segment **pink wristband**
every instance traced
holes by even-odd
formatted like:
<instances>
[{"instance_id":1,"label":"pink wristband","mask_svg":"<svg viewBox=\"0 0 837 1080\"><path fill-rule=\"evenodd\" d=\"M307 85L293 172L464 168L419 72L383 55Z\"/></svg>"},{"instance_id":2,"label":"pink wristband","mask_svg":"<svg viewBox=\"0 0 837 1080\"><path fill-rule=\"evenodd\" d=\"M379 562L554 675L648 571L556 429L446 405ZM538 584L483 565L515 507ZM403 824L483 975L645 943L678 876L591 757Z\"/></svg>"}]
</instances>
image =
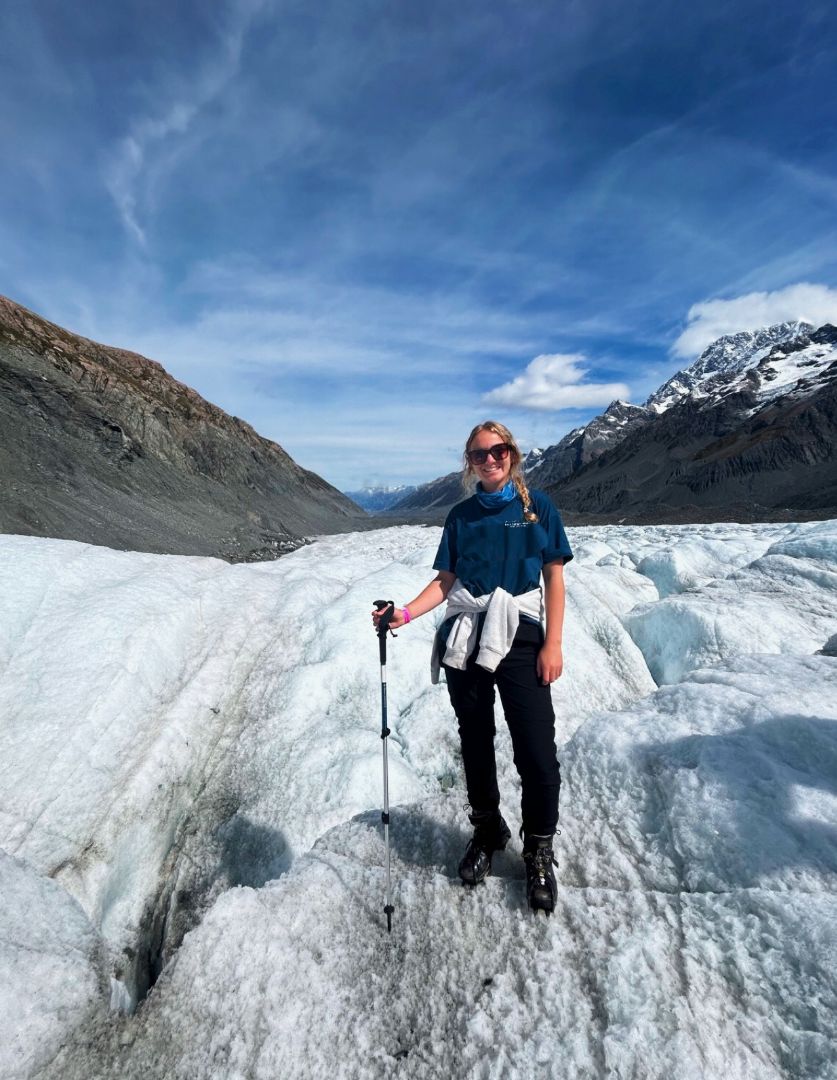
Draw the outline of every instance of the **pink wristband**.
<instances>
[{"instance_id":1,"label":"pink wristband","mask_svg":"<svg viewBox=\"0 0 837 1080\"><path fill-rule=\"evenodd\" d=\"M402 610L404 617L404 625L408 624L411 620L411 616L408 608L406 606L402 608Z\"/></svg>"}]
</instances>

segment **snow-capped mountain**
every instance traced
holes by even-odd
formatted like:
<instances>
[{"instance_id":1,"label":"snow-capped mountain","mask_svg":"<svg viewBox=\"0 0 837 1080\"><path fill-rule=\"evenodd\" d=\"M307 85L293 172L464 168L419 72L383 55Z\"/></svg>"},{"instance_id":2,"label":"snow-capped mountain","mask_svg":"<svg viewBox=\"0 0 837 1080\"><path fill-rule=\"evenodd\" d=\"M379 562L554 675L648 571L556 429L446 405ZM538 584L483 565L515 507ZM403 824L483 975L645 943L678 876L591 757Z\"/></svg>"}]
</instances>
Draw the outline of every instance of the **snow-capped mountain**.
<instances>
[{"instance_id":1,"label":"snow-capped mountain","mask_svg":"<svg viewBox=\"0 0 837 1080\"><path fill-rule=\"evenodd\" d=\"M774 349L804 338L814 328L806 322L791 321L754 331L745 331L720 338L707 347L694 363L671 377L640 406L617 400L610 404L605 412L584 426L573 430L555 445L546 449L530 470L533 482L543 486L557 484L614 447L639 427L683 400L703 398L719 400L734 382L734 377L753 368Z\"/></svg>"},{"instance_id":2,"label":"snow-capped mountain","mask_svg":"<svg viewBox=\"0 0 837 1080\"><path fill-rule=\"evenodd\" d=\"M559 506L588 520L675 521L800 519L832 516L837 510L837 328L827 325L811 333L807 329L755 358L739 356L742 366L706 376L694 389L655 414L595 461L549 489Z\"/></svg>"},{"instance_id":3,"label":"snow-capped mountain","mask_svg":"<svg viewBox=\"0 0 837 1080\"><path fill-rule=\"evenodd\" d=\"M837 332L830 324L815 331L811 329L801 332L793 338L766 351L760 350L757 362L731 376L717 375L706 380L703 388L705 397L715 401L750 388L756 395L758 402L754 412L769 402L791 392L801 397L807 396L834 377L830 370L834 362Z\"/></svg>"},{"instance_id":4,"label":"snow-capped mountain","mask_svg":"<svg viewBox=\"0 0 837 1080\"><path fill-rule=\"evenodd\" d=\"M774 348L794 340L814 330L812 325L803 321L790 321L753 331L744 331L719 338L708 347L691 366L676 373L648 398L645 405L656 413L661 413L684 398L710 392L712 383L753 367Z\"/></svg>"}]
</instances>

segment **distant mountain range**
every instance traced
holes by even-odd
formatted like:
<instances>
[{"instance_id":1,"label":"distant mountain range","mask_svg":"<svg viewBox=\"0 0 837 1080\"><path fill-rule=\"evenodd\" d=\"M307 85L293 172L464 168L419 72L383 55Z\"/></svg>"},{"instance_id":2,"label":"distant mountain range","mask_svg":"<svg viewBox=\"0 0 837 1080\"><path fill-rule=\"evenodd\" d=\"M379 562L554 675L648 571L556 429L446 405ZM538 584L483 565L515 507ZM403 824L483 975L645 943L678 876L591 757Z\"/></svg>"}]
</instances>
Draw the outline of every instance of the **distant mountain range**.
<instances>
[{"instance_id":1,"label":"distant mountain range","mask_svg":"<svg viewBox=\"0 0 837 1080\"><path fill-rule=\"evenodd\" d=\"M817 328L802 322L792 322L719 338L692 365L671 377L640 406L617 400L590 423L567 434L555 445L530 452L524 465L529 484L546 490L572 521L581 522L631 521L644 523L725 520L752 521L837 516L837 329L830 325ZM391 510L425 514L430 521L463 496L458 471L423 485Z\"/></svg>"},{"instance_id":2,"label":"distant mountain range","mask_svg":"<svg viewBox=\"0 0 837 1080\"><path fill-rule=\"evenodd\" d=\"M249 424L229 415L168 374L158 363L124 350L98 344L58 327L10 300L0 296L0 532L73 539L117 548L167 553L216 555L237 561L270 558L300 545L307 535L368 527L369 518L351 501L317 475L300 467L279 445L258 435Z\"/></svg>"},{"instance_id":3,"label":"distant mountain range","mask_svg":"<svg viewBox=\"0 0 837 1080\"><path fill-rule=\"evenodd\" d=\"M370 513L385 511L411 494L415 490L415 486L402 485L394 487L370 487L343 493L364 510Z\"/></svg>"}]
</instances>

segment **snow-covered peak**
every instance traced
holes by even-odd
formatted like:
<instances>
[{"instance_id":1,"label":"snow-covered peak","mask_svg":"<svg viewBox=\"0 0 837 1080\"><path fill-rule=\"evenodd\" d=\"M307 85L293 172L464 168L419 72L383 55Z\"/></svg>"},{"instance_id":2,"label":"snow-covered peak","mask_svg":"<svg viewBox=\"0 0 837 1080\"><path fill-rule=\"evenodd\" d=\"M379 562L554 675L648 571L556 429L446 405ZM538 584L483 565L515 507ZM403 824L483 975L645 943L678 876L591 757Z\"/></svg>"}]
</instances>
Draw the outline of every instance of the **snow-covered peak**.
<instances>
[{"instance_id":1,"label":"snow-covered peak","mask_svg":"<svg viewBox=\"0 0 837 1080\"><path fill-rule=\"evenodd\" d=\"M541 462L543 454L543 448L532 448L524 458L522 464L522 468L525 473L538 466Z\"/></svg>"},{"instance_id":2,"label":"snow-covered peak","mask_svg":"<svg viewBox=\"0 0 837 1080\"><path fill-rule=\"evenodd\" d=\"M705 389L703 385L708 379L721 375L731 375L753 368L773 349L813 330L812 324L799 320L780 323L754 331L744 331L719 338L709 346L691 366L676 373L647 399L646 406L657 413L662 413L688 395L695 397L702 396Z\"/></svg>"},{"instance_id":3,"label":"snow-covered peak","mask_svg":"<svg viewBox=\"0 0 837 1080\"><path fill-rule=\"evenodd\" d=\"M646 411L644 407L635 405L620 399L615 399L607 408L594 422L604 422L610 425L623 425L630 422Z\"/></svg>"},{"instance_id":4,"label":"snow-covered peak","mask_svg":"<svg viewBox=\"0 0 837 1080\"><path fill-rule=\"evenodd\" d=\"M772 399L783 395L795 389L804 394L827 379L837 377L837 328L827 325L812 333L801 333L792 342L777 346L768 351L749 372L750 382L756 381L755 389L759 400L758 409ZM726 392L735 392L740 389L744 379L748 377L748 372L742 372L740 378L730 383Z\"/></svg>"},{"instance_id":5,"label":"snow-covered peak","mask_svg":"<svg viewBox=\"0 0 837 1080\"><path fill-rule=\"evenodd\" d=\"M803 333L810 333L814 328L812 324L801 320L785 322L753 331L744 331L719 338L707 348L689 370L693 377L701 377L724 371L742 370L755 365L760 357L776 345L789 341Z\"/></svg>"}]
</instances>

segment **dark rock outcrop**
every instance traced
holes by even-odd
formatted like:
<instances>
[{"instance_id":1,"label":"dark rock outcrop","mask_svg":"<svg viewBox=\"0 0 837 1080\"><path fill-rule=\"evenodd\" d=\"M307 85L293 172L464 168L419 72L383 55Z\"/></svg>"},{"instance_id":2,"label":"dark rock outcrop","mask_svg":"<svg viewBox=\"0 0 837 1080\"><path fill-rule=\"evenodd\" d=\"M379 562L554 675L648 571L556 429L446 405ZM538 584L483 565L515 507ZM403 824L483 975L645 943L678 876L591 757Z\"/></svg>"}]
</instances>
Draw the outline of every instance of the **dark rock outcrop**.
<instances>
[{"instance_id":1,"label":"dark rock outcrop","mask_svg":"<svg viewBox=\"0 0 837 1080\"><path fill-rule=\"evenodd\" d=\"M209 554L237 560L270 558L299 545L307 535L364 527L366 516L356 505L317 475L300 467L279 445L259 436L247 423L229 415L166 373L160 364L131 352L102 345L68 332L7 299L0 297L0 531L79 540L118 548L180 554Z\"/></svg>"}]
</instances>

